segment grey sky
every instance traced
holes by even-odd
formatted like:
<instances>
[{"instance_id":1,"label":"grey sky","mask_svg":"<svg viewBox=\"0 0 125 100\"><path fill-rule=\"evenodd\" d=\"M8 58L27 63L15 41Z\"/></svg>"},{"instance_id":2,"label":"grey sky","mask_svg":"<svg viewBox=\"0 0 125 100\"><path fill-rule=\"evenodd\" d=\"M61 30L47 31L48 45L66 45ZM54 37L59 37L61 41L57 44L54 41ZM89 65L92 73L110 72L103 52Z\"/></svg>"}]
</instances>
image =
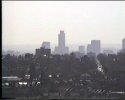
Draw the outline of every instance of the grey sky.
<instances>
[{"instance_id":1,"label":"grey sky","mask_svg":"<svg viewBox=\"0 0 125 100\"><path fill-rule=\"evenodd\" d=\"M107 43L116 44L121 44L122 37L123 38L125 38L125 1L2 1L2 39L3 45L21 45L25 44L34 45L38 45L42 44L43 41L49 41L53 44L57 44L58 41L57 38L60 30L64 30L66 34L66 43L69 44L82 44L89 43L93 39L100 39L102 43L104 43L109 44Z\"/></svg>"}]
</instances>

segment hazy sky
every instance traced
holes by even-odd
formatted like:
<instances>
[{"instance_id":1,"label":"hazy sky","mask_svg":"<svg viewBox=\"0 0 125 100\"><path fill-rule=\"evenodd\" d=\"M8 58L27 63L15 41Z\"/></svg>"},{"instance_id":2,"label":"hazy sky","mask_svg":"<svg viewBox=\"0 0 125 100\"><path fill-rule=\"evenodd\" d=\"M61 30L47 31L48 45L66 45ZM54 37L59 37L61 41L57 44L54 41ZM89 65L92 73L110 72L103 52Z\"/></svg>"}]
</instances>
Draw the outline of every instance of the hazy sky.
<instances>
[{"instance_id":1,"label":"hazy sky","mask_svg":"<svg viewBox=\"0 0 125 100\"><path fill-rule=\"evenodd\" d=\"M2 39L3 45L16 45L20 44L21 45L25 44L34 45L38 45L42 44L43 41L49 41L53 44L57 44L58 40L58 35L60 30L64 30L66 34L66 44L82 44L89 43L93 39L100 39L102 43L106 44L110 43L111 44L121 44L121 40L125 37L125 1L2 1Z\"/></svg>"}]
</instances>

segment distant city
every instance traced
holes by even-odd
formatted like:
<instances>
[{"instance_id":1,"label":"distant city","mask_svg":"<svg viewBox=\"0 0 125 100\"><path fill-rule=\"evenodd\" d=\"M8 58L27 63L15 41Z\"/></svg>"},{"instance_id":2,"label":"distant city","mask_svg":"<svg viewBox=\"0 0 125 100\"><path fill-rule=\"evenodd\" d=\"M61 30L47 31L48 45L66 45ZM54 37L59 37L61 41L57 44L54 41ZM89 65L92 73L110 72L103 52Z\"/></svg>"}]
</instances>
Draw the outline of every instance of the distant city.
<instances>
[{"instance_id":1,"label":"distant city","mask_svg":"<svg viewBox=\"0 0 125 100\"><path fill-rule=\"evenodd\" d=\"M117 49L117 51L114 51L114 50L110 48L104 49L101 45L101 40L91 40L91 43L89 44L87 44L86 48L85 45L80 45L78 46L78 50L76 51L69 51L69 48L66 44L66 39L64 30L60 30L60 33L58 35L58 47L57 45L54 49L54 51L52 51L51 44L49 41L44 41L41 46L40 49L36 49L35 54L40 54L37 52L41 52L41 51L43 48L47 50L48 48L48 52L50 52L52 54L56 54L60 55L69 54L72 52L74 52L76 56L82 56L86 54L93 54L97 55L101 53L108 54L114 54L118 52L123 51L125 50L125 38L121 40L122 49ZM23 54L19 51L15 51L11 50L6 51L4 50L3 49L2 54L8 54L6 53L13 55L18 55Z\"/></svg>"},{"instance_id":2,"label":"distant city","mask_svg":"<svg viewBox=\"0 0 125 100\"><path fill-rule=\"evenodd\" d=\"M113 50L109 49L103 50L103 52L101 52L101 40L91 40L91 43L87 45L86 50L84 45L79 45L78 50L79 51L75 51L69 52L69 48L66 44L65 37L65 32L61 29L58 36L58 44L55 48L54 52L51 51L51 43L48 41L44 41L41 46L41 47L35 49L35 54L30 53L28 52L23 55L18 52L11 51L5 52L3 52L2 57L2 94L3 98L21 98L20 100L24 97L25 99L23 100L31 100L31 98L35 98L32 100L36 100L36 98L51 99L82 99L87 98L91 99L95 98L99 99L102 98L106 99L110 98L121 99L125 98L125 79L124 81L125 75L125 39L122 40L122 49L117 52L118 53L113 52Z\"/></svg>"},{"instance_id":3,"label":"distant city","mask_svg":"<svg viewBox=\"0 0 125 100\"><path fill-rule=\"evenodd\" d=\"M31 1L12 1L2 0L2 56L1 77L2 95L0 100L47 100L72 99L70 100L79 99L121 99L125 100L125 1L101 1L103 2L95 1L80 1L80 0L71 2L69 1Z\"/></svg>"}]
</instances>

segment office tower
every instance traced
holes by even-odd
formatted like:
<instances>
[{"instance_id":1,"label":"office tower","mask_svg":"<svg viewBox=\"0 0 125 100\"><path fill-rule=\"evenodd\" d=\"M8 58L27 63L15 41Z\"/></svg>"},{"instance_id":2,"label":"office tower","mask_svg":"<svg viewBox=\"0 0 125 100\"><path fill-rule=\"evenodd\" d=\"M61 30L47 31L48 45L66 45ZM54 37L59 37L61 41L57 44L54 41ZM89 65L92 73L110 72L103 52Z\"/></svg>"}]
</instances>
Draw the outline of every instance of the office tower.
<instances>
[{"instance_id":1,"label":"office tower","mask_svg":"<svg viewBox=\"0 0 125 100\"><path fill-rule=\"evenodd\" d=\"M122 50L125 50L125 37L122 41Z\"/></svg>"},{"instance_id":2,"label":"office tower","mask_svg":"<svg viewBox=\"0 0 125 100\"><path fill-rule=\"evenodd\" d=\"M64 31L61 30L59 35L58 36L58 46L62 48L65 48L65 35Z\"/></svg>"},{"instance_id":3,"label":"office tower","mask_svg":"<svg viewBox=\"0 0 125 100\"><path fill-rule=\"evenodd\" d=\"M91 44L88 44L87 49L87 53L90 53L91 52L96 54L97 55L100 53L101 49L101 47L100 40L91 40Z\"/></svg>"},{"instance_id":4,"label":"office tower","mask_svg":"<svg viewBox=\"0 0 125 100\"><path fill-rule=\"evenodd\" d=\"M101 51L100 40L91 40L92 51L95 53L96 53L97 56L100 52Z\"/></svg>"},{"instance_id":5,"label":"office tower","mask_svg":"<svg viewBox=\"0 0 125 100\"><path fill-rule=\"evenodd\" d=\"M60 54L61 55L68 54L69 50L68 47L65 46L65 34L63 30L60 30L60 32L58 36L58 45L59 46L55 47L55 54Z\"/></svg>"},{"instance_id":6,"label":"office tower","mask_svg":"<svg viewBox=\"0 0 125 100\"><path fill-rule=\"evenodd\" d=\"M46 49L50 49L50 42L43 42L42 44L42 48L43 47Z\"/></svg>"},{"instance_id":7,"label":"office tower","mask_svg":"<svg viewBox=\"0 0 125 100\"><path fill-rule=\"evenodd\" d=\"M81 53L85 53L85 47L83 46L79 46L79 52Z\"/></svg>"}]
</instances>

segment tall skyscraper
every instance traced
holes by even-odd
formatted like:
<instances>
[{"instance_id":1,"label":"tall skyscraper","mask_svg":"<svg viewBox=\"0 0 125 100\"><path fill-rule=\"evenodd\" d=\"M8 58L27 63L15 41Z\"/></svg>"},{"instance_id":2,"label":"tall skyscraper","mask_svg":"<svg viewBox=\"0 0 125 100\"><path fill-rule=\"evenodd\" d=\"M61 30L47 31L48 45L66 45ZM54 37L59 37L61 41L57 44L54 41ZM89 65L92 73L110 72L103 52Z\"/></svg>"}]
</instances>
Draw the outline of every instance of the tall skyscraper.
<instances>
[{"instance_id":1,"label":"tall skyscraper","mask_svg":"<svg viewBox=\"0 0 125 100\"><path fill-rule=\"evenodd\" d=\"M125 50L125 37L122 41L122 50Z\"/></svg>"},{"instance_id":2,"label":"tall skyscraper","mask_svg":"<svg viewBox=\"0 0 125 100\"><path fill-rule=\"evenodd\" d=\"M65 46L65 34L63 30L61 30L59 35L58 36L58 46L64 48Z\"/></svg>"},{"instance_id":3,"label":"tall skyscraper","mask_svg":"<svg viewBox=\"0 0 125 100\"><path fill-rule=\"evenodd\" d=\"M68 50L69 52L68 47L65 46L65 34L63 30L60 30L60 32L58 36L58 45L59 46L55 47L55 54L61 54L59 55L68 54Z\"/></svg>"},{"instance_id":4,"label":"tall skyscraper","mask_svg":"<svg viewBox=\"0 0 125 100\"><path fill-rule=\"evenodd\" d=\"M42 44L42 48L43 47L46 49L50 49L50 42L43 42Z\"/></svg>"}]
</instances>

